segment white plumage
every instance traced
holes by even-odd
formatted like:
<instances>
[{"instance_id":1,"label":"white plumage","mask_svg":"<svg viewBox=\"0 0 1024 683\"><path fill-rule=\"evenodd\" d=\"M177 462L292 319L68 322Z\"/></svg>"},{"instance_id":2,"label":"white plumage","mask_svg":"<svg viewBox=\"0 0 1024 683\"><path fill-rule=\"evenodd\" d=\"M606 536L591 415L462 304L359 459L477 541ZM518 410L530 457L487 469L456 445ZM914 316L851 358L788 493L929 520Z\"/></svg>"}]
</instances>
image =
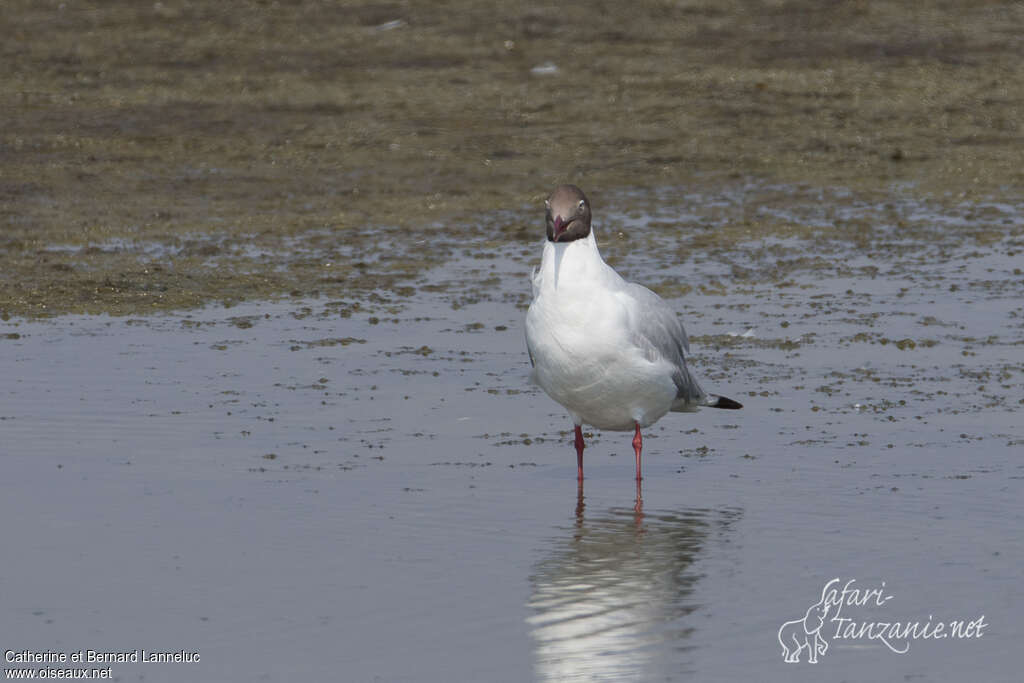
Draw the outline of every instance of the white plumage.
<instances>
[{"instance_id":1,"label":"white plumage","mask_svg":"<svg viewBox=\"0 0 1024 683\"><path fill-rule=\"evenodd\" d=\"M694 411L701 406L739 408L739 403L704 393L687 367L684 355L689 349L687 336L675 313L661 298L643 286L625 281L602 259L590 224L590 205L580 189L569 185L557 188L548 201L548 237L539 269L532 275L533 301L526 316L526 339L533 367L533 380L553 399L565 407L574 421L580 478L582 474L583 439L579 427L583 422L605 430L636 430L637 479L640 475L641 428L649 426L670 411Z\"/></svg>"}]
</instances>

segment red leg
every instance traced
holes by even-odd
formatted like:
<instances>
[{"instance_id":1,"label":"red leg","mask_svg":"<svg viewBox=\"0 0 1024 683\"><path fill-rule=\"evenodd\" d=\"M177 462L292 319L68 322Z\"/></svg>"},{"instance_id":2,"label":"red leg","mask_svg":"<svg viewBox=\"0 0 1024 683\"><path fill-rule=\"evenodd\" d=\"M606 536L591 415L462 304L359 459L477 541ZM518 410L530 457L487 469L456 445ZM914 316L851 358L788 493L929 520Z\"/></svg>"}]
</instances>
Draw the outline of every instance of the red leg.
<instances>
[{"instance_id":1,"label":"red leg","mask_svg":"<svg viewBox=\"0 0 1024 683\"><path fill-rule=\"evenodd\" d=\"M575 446L577 454L578 472L578 481L583 481L583 453L585 446L582 430L580 425L575 425Z\"/></svg>"},{"instance_id":2,"label":"red leg","mask_svg":"<svg viewBox=\"0 0 1024 683\"><path fill-rule=\"evenodd\" d=\"M636 479L638 482L642 480L641 471L641 461L642 439L639 423L635 423L636 425L635 435L632 442L635 451L636 465Z\"/></svg>"}]
</instances>

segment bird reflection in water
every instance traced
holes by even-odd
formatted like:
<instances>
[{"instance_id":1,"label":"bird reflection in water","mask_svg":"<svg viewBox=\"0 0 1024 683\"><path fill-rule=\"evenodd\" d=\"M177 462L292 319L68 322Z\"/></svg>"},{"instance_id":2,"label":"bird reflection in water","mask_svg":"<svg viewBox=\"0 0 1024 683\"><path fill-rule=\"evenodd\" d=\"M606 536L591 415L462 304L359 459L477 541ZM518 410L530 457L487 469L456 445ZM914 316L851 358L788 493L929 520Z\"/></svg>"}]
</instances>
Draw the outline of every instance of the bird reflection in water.
<instances>
[{"instance_id":1,"label":"bird reflection in water","mask_svg":"<svg viewBox=\"0 0 1024 683\"><path fill-rule=\"evenodd\" d=\"M638 481L634 509L614 508L587 515L582 483L578 489L575 521L568 535L554 538L531 575L532 593L529 605L534 614L528 619L535 642L536 678L540 680L672 680L688 672L688 640L695 627L687 617L699 607L695 591L700 576L692 567L709 543L720 538L740 515L740 511L685 508L675 511L644 511L641 485Z\"/></svg>"}]
</instances>

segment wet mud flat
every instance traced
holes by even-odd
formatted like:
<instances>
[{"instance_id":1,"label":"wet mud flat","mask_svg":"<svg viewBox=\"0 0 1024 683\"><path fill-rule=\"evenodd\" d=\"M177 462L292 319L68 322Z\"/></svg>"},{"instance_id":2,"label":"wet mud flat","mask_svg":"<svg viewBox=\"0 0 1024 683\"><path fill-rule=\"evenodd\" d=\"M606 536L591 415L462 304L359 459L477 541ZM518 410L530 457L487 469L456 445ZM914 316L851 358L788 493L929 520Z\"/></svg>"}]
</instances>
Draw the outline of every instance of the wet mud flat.
<instances>
[{"instance_id":1,"label":"wet mud flat","mask_svg":"<svg viewBox=\"0 0 1024 683\"><path fill-rule=\"evenodd\" d=\"M0 91L8 94L0 112L0 315L45 316L67 312L130 315L292 295L346 297L389 289L448 257L431 238L441 228L463 240L512 239L545 192L558 182L576 181L597 199L619 190L730 182L752 176L779 183L848 188L881 203L893 186L904 186L917 198L943 202L1013 200L1024 183L1020 161L1024 92L1018 68L1024 47L1024 10L1019 2L667 2L536 5L458 0L442 3L342 3L46 2L11 0L0 15ZM368 268L383 246L413 235L425 242L379 269ZM645 210L638 198L622 197L618 208Z\"/></svg>"},{"instance_id":2,"label":"wet mud flat","mask_svg":"<svg viewBox=\"0 0 1024 683\"><path fill-rule=\"evenodd\" d=\"M449 3L7 3L0 17L4 125L0 134L0 506L5 525L0 617L5 649L199 651L199 663L114 666L121 680L780 680L1015 680L1021 628L1022 275L1021 56L1024 16L1021 3L667 3L535 6L457 0ZM669 416L646 434L644 490L634 488L629 440L611 432L588 435L586 487L577 489L567 417L529 383L521 326L540 237L539 199L560 181L578 182L591 195L604 256L622 272L664 295L685 319L703 382L746 403L741 413ZM847 613L861 620L977 619L989 623L982 638L915 642L900 656L874 641L834 639L817 666L784 664L776 632L800 617L837 575L893 594L886 608Z\"/></svg>"},{"instance_id":3,"label":"wet mud flat","mask_svg":"<svg viewBox=\"0 0 1024 683\"><path fill-rule=\"evenodd\" d=\"M0 630L16 636L15 648L199 650L201 664L116 667L118 676L154 679L279 680L342 675L351 680L817 680L841 672L851 680L1012 680L1020 631L1024 449L1021 352L1024 341L1023 219L1019 204L996 202L929 203L895 193L880 204L844 192L750 181L708 192L680 186L639 197L650 213L634 210L639 194L610 195L594 227L607 257L621 272L660 291L680 313L692 338L695 369L705 384L746 403L744 410L668 416L645 434L645 482L635 490L628 435L596 431L588 440L585 487L577 489L568 418L529 383L522 324L538 240L440 241L446 261L389 289L346 297L301 297L145 317L69 316L0 322L0 427L4 434L0 513L8 521ZM816 666L784 664L775 633L820 598L823 584L837 575L894 595L884 608L849 615L866 621L986 618L983 638L911 642L902 656L875 642L835 640Z\"/></svg>"}]
</instances>

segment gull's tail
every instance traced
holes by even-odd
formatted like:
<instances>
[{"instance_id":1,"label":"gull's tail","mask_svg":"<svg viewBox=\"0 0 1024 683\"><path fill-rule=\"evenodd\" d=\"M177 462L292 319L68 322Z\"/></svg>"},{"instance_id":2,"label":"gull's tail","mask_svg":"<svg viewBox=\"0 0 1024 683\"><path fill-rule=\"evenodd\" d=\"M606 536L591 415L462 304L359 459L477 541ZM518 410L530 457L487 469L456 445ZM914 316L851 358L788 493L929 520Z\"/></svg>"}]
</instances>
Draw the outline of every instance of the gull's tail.
<instances>
[{"instance_id":1,"label":"gull's tail","mask_svg":"<svg viewBox=\"0 0 1024 683\"><path fill-rule=\"evenodd\" d=\"M732 399L726 397L710 394L709 394L704 405L708 407L723 409L740 409L744 406L738 402Z\"/></svg>"}]
</instances>

